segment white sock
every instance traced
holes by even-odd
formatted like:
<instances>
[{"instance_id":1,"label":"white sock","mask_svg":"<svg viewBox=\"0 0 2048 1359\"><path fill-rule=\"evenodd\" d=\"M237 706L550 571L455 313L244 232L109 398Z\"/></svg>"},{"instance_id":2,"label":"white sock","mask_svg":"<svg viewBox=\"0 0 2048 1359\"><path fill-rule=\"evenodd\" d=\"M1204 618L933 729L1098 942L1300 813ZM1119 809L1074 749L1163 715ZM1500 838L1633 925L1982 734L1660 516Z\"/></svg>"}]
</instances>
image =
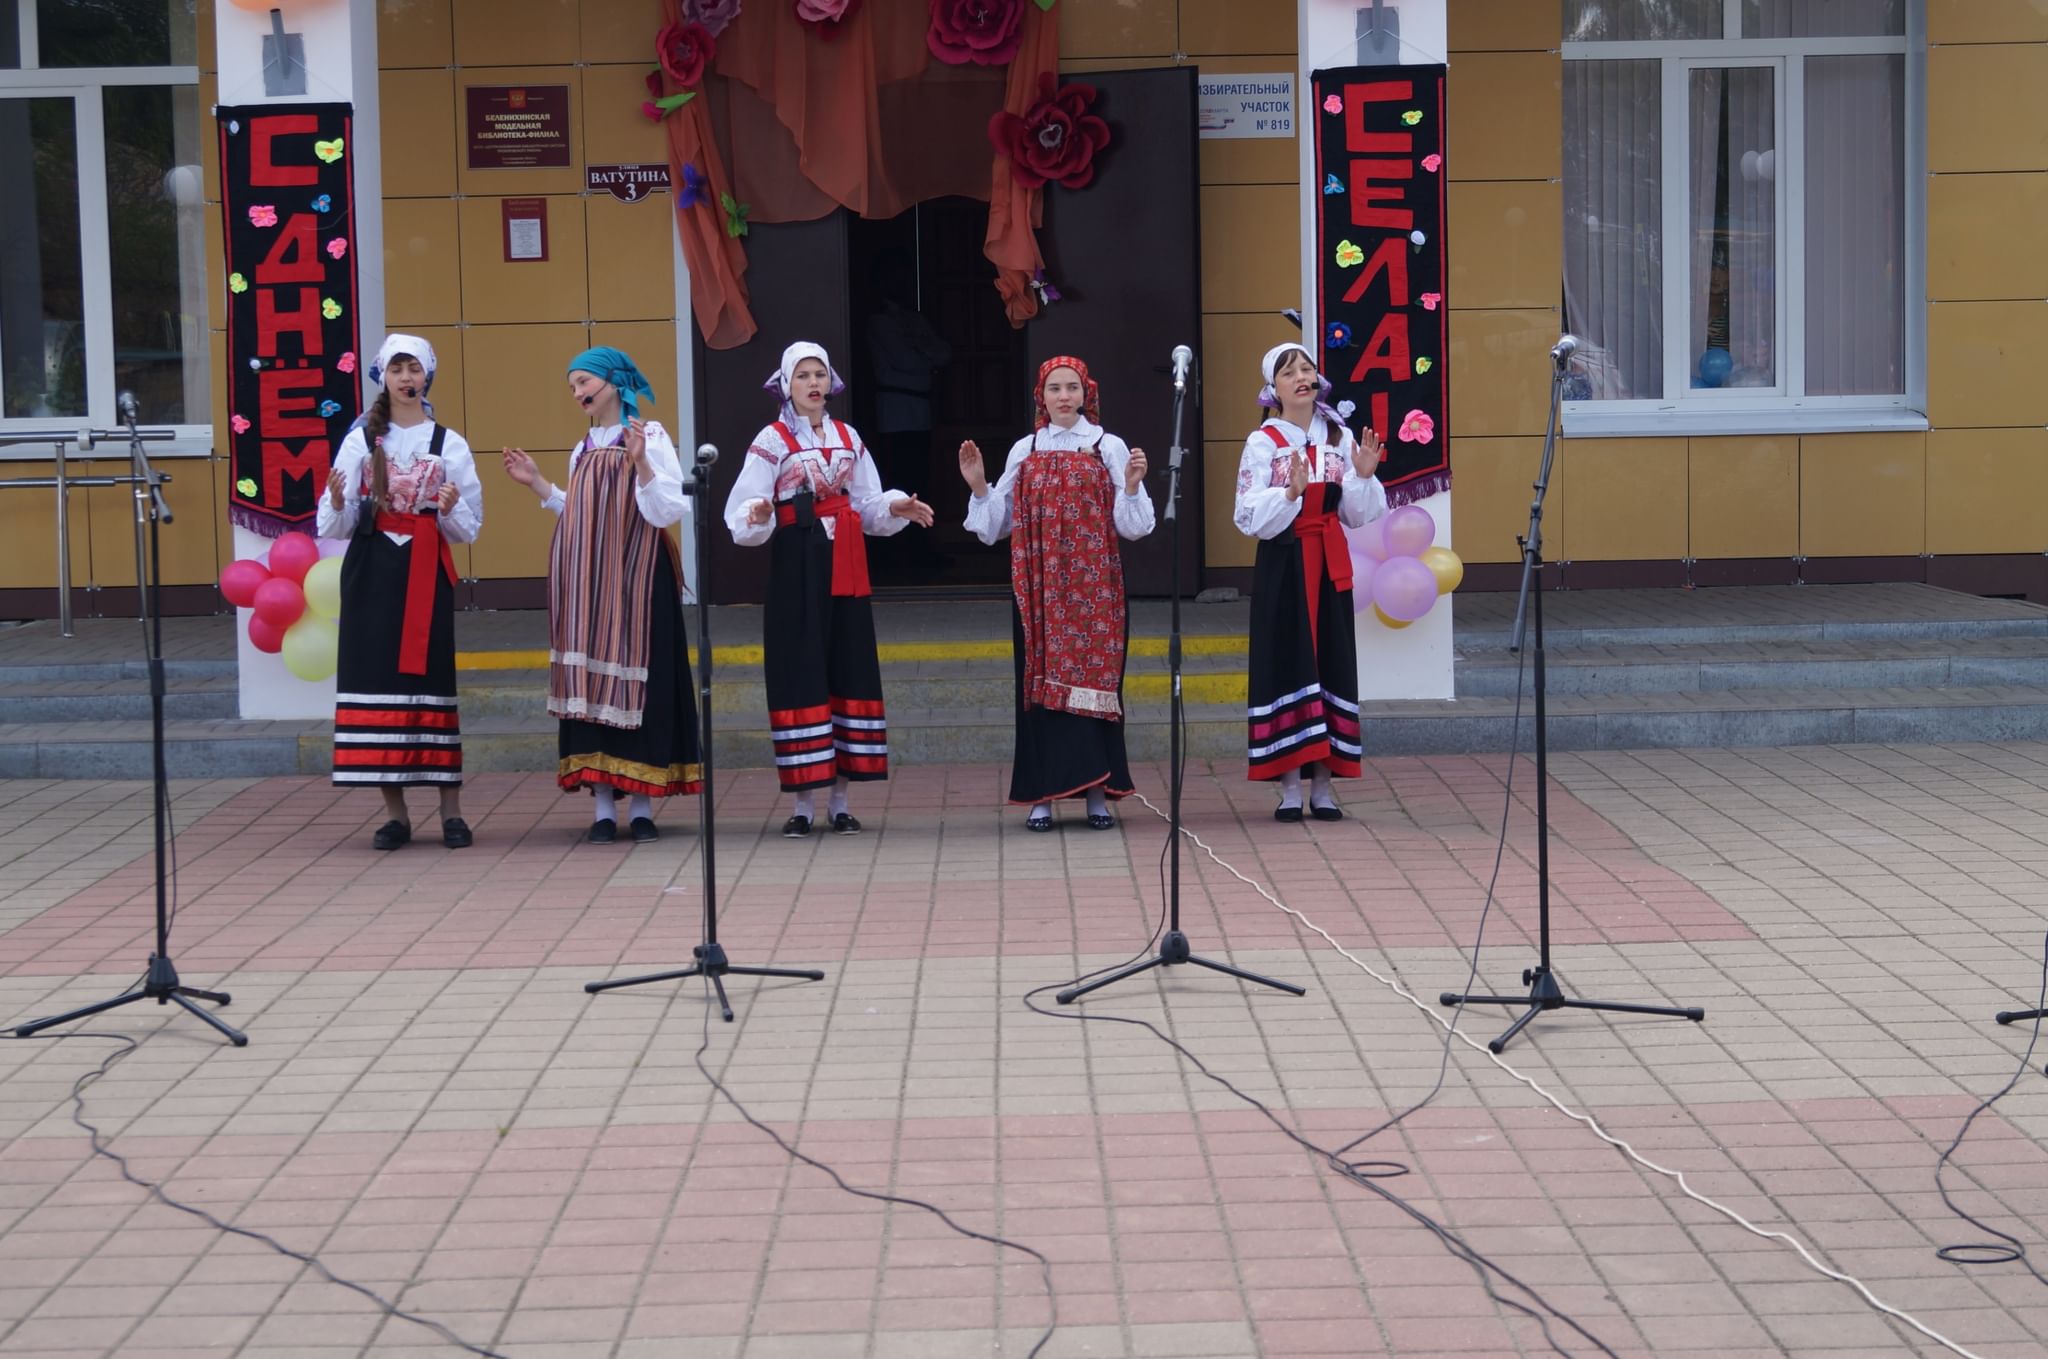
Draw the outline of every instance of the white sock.
<instances>
[{"instance_id":1,"label":"white sock","mask_svg":"<svg viewBox=\"0 0 2048 1359\"><path fill-rule=\"evenodd\" d=\"M1301 804L1301 781L1299 769L1284 772L1280 778L1281 790L1280 807L1285 808L1299 808Z\"/></svg>"},{"instance_id":2,"label":"white sock","mask_svg":"<svg viewBox=\"0 0 2048 1359\"><path fill-rule=\"evenodd\" d=\"M844 780L839 780L832 786L828 799L828 814L834 818L848 812L847 786Z\"/></svg>"},{"instance_id":3,"label":"white sock","mask_svg":"<svg viewBox=\"0 0 2048 1359\"><path fill-rule=\"evenodd\" d=\"M652 819L652 805L651 798L645 794L633 794L630 800L629 812L631 819Z\"/></svg>"},{"instance_id":4,"label":"white sock","mask_svg":"<svg viewBox=\"0 0 2048 1359\"><path fill-rule=\"evenodd\" d=\"M1326 767L1319 764L1314 769L1312 781L1311 805L1319 807L1335 807L1331 786L1331 777Z\"/></svg>"},{"instance_id":5,"label":"white sock","mask_svg":"<svg viewBox=\"0 0 2048 1359\"><path fill-rule=\"evenodd\" d=\"M812 790L807 789L794 794L793 803L793 815L803 818L807 821L814 820L814 802Z\"/></svg>"},{"instance_id":6,"label":"white sock","mask_svg":"<svg viewBox=\"0 0 2048 1359\"><path fill-rule=\"evenodd\" d=\"M611 786L600 784L593 787L595 797L594 820L616 822L615 789Z\"/></svg>"},{"instance_id":7,"label":"white sock","mask_svg":"<svg viewBox=\"0 0 2048 1359\"><path fill-rule=\"evenodd\" d=\"M1031 821L1049 820L1051 816L1051 802L1043 801L1031 806L1027 819Z\"/></svg>"},{"instance_id":8,"label":"white sock","mask_svg":"<svg viewBox=\"0 0 2048 1359\"><path fill-rule=\"evenodd\" d=\"M1088 814L1092 816L1107 814L1108 810L1107 798L1103 790L1099 786L1088 789L1086 793L1086 802Z\"/></svg>"}]
</instances>

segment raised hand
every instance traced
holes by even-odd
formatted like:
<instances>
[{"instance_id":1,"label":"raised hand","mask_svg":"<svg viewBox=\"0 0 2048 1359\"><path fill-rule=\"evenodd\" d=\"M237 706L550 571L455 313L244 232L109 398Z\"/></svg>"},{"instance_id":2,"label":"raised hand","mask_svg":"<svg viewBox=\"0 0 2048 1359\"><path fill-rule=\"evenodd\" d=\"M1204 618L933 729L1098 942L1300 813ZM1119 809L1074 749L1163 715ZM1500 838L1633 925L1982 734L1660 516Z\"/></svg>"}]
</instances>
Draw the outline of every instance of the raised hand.
<instances>
[{"instance_id":1,"label":"raised hand","mask_svg":"<svg viewBox=\"0 0 2048 1359\"><path fill-rule=\"evenodd\" d=\"M644 422L636 417L627 421L622 438L622 442L625 452L637 468L643 470L647 468L646 442Z\"/></svg>"},{"instance_id":2,"label":"raised hand","mask_svg":"<svg viewBox=\"0 0 2048 1359\"><path fill-rule=\"evenodd\" d=\"M1148 460L1143 448L1130 448L1130 453L1125 475L1125 494L1135 495L1149 469Z\"/></svg>"},{"instance_id":3,"label":"raised hand","mask_svg":"<svg viewBox=\"0 0 2048 1359\"><path fill-rule=\"evenodd\" d=\"M439 489L436 498L438 512L445 515L452 510L458 499L458 490L452 482L444 482Z\"/></svg>"},{"instance_id":4,"label":"raised hand","mask_svg":"<svg viewBox=\"0 0 2048 1359\"><path fill-rule=\"evenodd\" d=\"M906 519L919 526L929 528L934 522L934 512L931 506L914 495L895 501L890 508L890 512L893 516Z\"/></svg>"},{"instance_id":5,"label":"raised hand","mask_svg":"<svg viewBox=\"0 0 2048 1359\"><path fill-rule=\"evenodd\" d=\"M529 487L535 487L540 476L536 463L523 449L508 448L501 450L504 470L514 481Z\"/></svg>"},{"instance_id":6,"label":"raised hand","mask_svg":"<svg viewBox=\"0 0 2048 1359\"><path fill-rule=\"evenodd\" d=\"M1309 481L1309 461L1303 450L1294 450L1291 455L1289 475L1288 500L1299 500L1304 494Z\"/></svg>"},{"instance_id":7,"label":"raised hand","mask_svg":"<svg viewBox=\"0 0 2048 1359\"><path fill-rule=\"evenodd\" d=\"M959 467L962 475L972 494L977 498L984 496L988 489L985 468L981 452L974 441L968 440L960 445L958 455Z\"/></svg>"},{"instance_id":8,"label":"raised hand","mask_svg":"<svg viewBox=\"0 0 2048 1359\"><path fill-rule=\"evenodd\" d=\"M1384 445L1379 435L1367 425L1362 428L1360 438L1355 446L1352 461L1354 470L1360 478L1373 477L1384 457Z\"/></svg>"},{"instance_id":9,"label":"raised hand","mask_svg":"<svg viewBox=\"0 0 2048 1359\"><path fill-rule=\"evenodd\" d=\"M342 467L336 466L331 469L326 488L332 506L337 510L343 509L345 505L346 485L347 479Z\"/></svg>"},{"instance_id":10,"label":"raised hand","mask_svg":"<svg viewBox=\"0 0 2048 1359\"><path fill-rule=\"evenodd\" d=\"M747 517L749 523L757 526L768 522L772 513L772 504L768 498L756 498L747 503Z\"/></svg>"}]
</instances>

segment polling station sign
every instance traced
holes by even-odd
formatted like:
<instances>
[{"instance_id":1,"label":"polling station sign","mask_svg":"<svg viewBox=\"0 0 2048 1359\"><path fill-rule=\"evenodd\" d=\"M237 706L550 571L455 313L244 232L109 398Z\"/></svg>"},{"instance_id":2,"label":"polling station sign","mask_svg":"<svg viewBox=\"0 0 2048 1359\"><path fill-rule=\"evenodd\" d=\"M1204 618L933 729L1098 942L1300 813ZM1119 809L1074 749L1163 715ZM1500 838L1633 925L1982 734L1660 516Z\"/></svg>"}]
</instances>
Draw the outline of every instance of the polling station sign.
<instances>
[{"instance_id":1,"label":"polling station sign","mask_svg":"<svg viewBox=\"0 0 2048 1359\"><path fill-rule=\"evenodd\" d=\"M1296 78L1292 72L1202 75L1198 79L1198 129L1201 138L1230 139L1255 138L1293 138L1296 130Z\"/></svg>"}]
</instances>

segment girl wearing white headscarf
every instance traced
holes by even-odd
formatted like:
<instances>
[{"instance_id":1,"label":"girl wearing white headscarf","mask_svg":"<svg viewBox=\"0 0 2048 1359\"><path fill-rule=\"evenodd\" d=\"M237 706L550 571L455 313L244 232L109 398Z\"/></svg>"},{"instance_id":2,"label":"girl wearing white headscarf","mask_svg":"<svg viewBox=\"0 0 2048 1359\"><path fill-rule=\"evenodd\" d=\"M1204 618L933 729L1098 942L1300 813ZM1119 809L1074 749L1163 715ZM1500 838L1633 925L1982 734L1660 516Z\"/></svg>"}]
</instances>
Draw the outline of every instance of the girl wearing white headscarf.
<instances>
[{"instance_id":1,"label":"girl wearing white headscarf","mask_svg":"<svg viewBox=\"0 0 2048 1359\"><path fill-rule=\"evenodd\" d=\"M863 537L890 536L912 523L929 528L933 510L914 495L883 488L873 459L852 427L826 414L827 398L844 387L822 346L800 341L789 346L765 387L780 400L780 416L756 436L734 483L724 518L738 546L771 545L770 583L763 623L764 668L772 738L780 786L793 794L793 811L782 832L793 839L809 835L815 818L814 791L829 787L828 815L835 833L856 834L862 827L847 806L847 783L888 778L887 731Z\"/></svg>"},{"instance_id":2,"label":"girl wearing white headscarf","mask_svg":"<svg viewBox=\"0 0 2048 1359\"><path fill-rule=\"evenodd\" d=\"M1276 345L1263 358L1260 406L1271 415L1245 441L1236 488L1233 520L1241 532L1257 539L1250 644L1248 727L1249 778L1279 782L1282 794L1274 818L1286 823L1303 820L1301 773L1312 775L1309 813L1322 822L1343 819L1329 787L1332 777L1359 778L1362 757L1350 559L1343 526L1358 527L1387 513L1388 501L1376 475L1383 445L1372 429L1358 442L1326 400L1330 387L1300 343Z\"/></svg>"},{"instance_id":3,"label":"girl wearing white headscarf","mask_svg":"<svg viewBox=\"0 0 2048 1359\"><path fill-rule=\"evenodd\" d=\"M375 848L394 851L412 838L403 788L423 784L439 788L443 843L452 848L469 846L473 837L459 810L462 761L455 669L454 594L457 576L448 544L475 542L483 520L482 493L470 448L461 435L435 422L425 401L437 367L433 347L419 335L388 335L367 372L383 389L361 422L344 437L318 505L318 535L349 541L342 563L333 783L378 787L389 817L372 838Z\"/></svg>"}]
</instances>

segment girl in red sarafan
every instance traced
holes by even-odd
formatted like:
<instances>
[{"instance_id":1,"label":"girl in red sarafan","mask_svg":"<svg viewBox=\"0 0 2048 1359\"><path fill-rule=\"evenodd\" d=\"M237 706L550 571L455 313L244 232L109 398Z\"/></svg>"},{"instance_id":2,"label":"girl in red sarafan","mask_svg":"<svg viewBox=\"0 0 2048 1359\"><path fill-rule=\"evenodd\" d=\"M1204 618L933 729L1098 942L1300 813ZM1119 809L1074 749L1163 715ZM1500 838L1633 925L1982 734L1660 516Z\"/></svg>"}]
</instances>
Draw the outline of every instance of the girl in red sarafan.
<instances>
[{"instance_id":1,"label":"girl in red sarafan","mask_svg":"<svg viewBox=\"0 0 2048 1359\"><path fill-rule=\"evenodd\" d=\"M763 618L764 673L776 765L781 787L793 794L793 808L782 834L795 839L809 835L815 818L814 791L827 787L831 830L842 835L862 830L847 804L847 783L888 778L887 731L867 569L864 535L891 536L912 523L929 528L933 510L913 494L883 489L875 463L856 431L826 413L828 396L844 389L822 345L799 341L789 346L766 385L781 401L780 417L755 436L731 490L724 518L738 546L771 545L769 592Z\"/></svg>"},{"instance_id":2,"label":"girl in red sarafan","mask_svg":"<svg viewBox=\"0 0 2048 1359\"><path fill-rule=\"evenodd\" d=\"M1141 539L1155 527L1154 504L1142 489L1147 455L1101 428L1098 388L1081 359L1057 355L1041 364L1034 394L1036 430L1013 445L996 486L988 486L981 452L971 440L959 447L960 470L972 494L964 526L989 546L1011 534L1014 648L1017 700L1011 803L1030 806L1026 829L1044 833L1053 829L1052 801L1085 795L1090 827L1113 828L1107 800L1131 793L1121 698L1128 634L1128 606L1117 539Z\"/></svg>"},{"instance_id":3,"label":"girl in red sarafan","mask_svg":"<svg viewBox=\"0 0 2048 1359\"><path fill-rule=\"evenodd\" d=\"M1323 822L1343 819L1329 787L1332 777L1359 778L1362 758L1350 557L1342 526L1358 527L1387 513L1388 501L1376 474L1384 446L1369 427L1359 442L1325 401L1331 387L1300 344L1277 345L1263 357L1260 407L1273 413L1245 442L1236 488L1234 522L1241 532L1257 539L1249 650L1248 729L1249 778L1282 785L1276 821L1302 822L1301 773L1311 772L1310 814Z\"/></svg>"}]
</instances>

